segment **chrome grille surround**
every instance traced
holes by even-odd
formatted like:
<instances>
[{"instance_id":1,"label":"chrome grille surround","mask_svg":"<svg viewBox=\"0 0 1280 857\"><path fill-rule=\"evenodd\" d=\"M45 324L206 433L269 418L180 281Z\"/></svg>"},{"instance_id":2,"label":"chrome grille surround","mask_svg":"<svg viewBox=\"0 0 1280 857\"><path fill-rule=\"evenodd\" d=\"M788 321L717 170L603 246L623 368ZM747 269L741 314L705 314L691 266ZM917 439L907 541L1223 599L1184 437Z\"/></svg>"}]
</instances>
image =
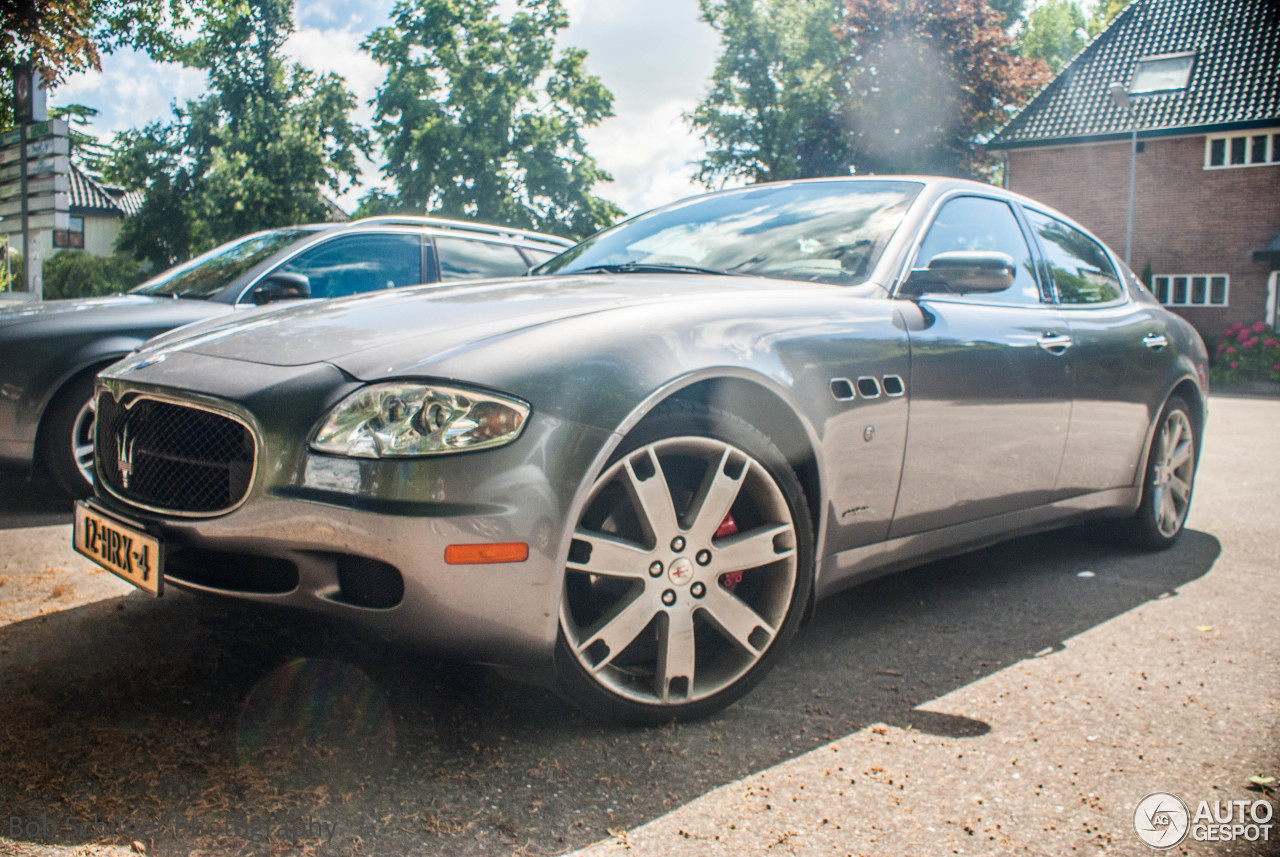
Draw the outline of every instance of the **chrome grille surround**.
<instances>
[{"instance_id":1,"label":"chrome grille surround","mask_svg":"<svg viewBox=\"0 0 1280 857\"><path fill-rule=\"evenodd\" d=\"M201 402L146 391L142 392L98 387L95 432L95 470L99 484L115 498L134 507L180 517L210 517L228 513L244 503L253 488L259 437L248 420L228 410Z\"/></svg>"}]
</instances>

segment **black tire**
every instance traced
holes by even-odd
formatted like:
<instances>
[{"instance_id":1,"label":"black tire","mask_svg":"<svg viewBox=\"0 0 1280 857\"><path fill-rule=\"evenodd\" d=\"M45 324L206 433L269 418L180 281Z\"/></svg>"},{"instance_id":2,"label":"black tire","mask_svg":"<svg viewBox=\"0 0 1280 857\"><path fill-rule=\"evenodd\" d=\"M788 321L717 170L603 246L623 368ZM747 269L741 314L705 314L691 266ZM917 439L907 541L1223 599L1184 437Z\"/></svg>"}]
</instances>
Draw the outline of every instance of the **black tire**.
<instances>
[{"instance_id":1,"label":"black tire","mask_svg":"<svg viewBox=\"0 0 1280 857\"><path fill-rule=\"evenodd\" d=\"M1189 406L1182 398L1174 396L1167 401L1156 423L1143 482L1142 497L1138 510L1121 524L1122 535L1133 545L1151 550L1163 550L1175 544L1183 531L1192 498L1199 448L1198 424Z\"/></svg>"},{"instance_id":2,"label":"black tire","mask_svg":"<svg viewBox=\"0 0 1280 857\"><path fill-rule=\"evenodd\" d=\"M63 492L73 499L85 498L92 494L92 411L94 387L97 369L92 369L77 376L62 387L47 409L41 425L37 450L37 467L49 475ZM88 474L82 470L82 464L87 464ZM84 457L87 443L89 459Z\"/></svg>"},{"instance_id":3,"label":"black tire","mask_svg":"<svg viewBox=\"0 0 1280 857\"><path fill-rule=\"evenodd\" d=\"M762 680L794 635L808 603L813 577L813 527L803 488L782 453L768 437L736 416L700 404L675 401L660 406L630 433L595 482L576 528L565 576L556 659L559 692L574 704L594 714L630 725L655 725L704 717L734 702Z\"/></svg>"}]
</instances>

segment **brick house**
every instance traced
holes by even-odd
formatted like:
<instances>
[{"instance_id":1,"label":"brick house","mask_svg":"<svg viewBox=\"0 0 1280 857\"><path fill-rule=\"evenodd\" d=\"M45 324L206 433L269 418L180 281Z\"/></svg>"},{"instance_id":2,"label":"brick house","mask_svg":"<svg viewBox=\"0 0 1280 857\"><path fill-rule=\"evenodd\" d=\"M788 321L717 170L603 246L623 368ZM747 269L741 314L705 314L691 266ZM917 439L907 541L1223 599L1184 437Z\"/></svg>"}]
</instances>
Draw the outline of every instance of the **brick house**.
<instances>
[{"instance_id":1,"label":"brick house","mask_svg":"<svg viewBox=\"0 0 1280 857\"><path fill-rule=\"evenodd\" d=\"M1063 210L1095 232L1119 253L1125 253L1132 149L1136 126L1135 183L1130 265L1139 272L1150 262L1156 295L1205 334L1218 337L1232 321L1277 323L1280 283L1280 0L1135 0L988 144L1005 155L1005 186Z\"/></svg>"}]
</instances>

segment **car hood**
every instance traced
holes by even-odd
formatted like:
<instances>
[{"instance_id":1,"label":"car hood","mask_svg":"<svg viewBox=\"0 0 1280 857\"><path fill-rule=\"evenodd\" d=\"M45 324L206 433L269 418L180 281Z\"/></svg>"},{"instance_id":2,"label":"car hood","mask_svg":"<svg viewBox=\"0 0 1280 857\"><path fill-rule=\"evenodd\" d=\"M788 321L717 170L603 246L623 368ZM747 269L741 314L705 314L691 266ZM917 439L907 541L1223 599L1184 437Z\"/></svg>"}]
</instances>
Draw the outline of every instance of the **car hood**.
<instances>
[{"instance_id":1,"label":"car hood","mask_svg":"<svg viewBox=\"0 0 1280 857\"><path fill-rule=\"evenodd\" d=\"M224 305L200 301L138 295L117 295L106 297L42 301L0 302L0 328L21 324L45 324L67 329L95 327L110 328L129 328L135 326L141 317L163 316L174 324L181 324L215 315L225 314L231 308Z\"/></svg>"},{"instance_id":2,"label":"car hood","mask_svg":"<svg viewBox=\"0 0 1280 857\"><path fill-rule=\"evenodd\" d=\"M319 362L330 362L357 377L384 376L462 348L522 330L585 315L613 311L624 307L718 297L731 302L746 293L805 288L808 284L730 276L631 274L524 278L450 287L425 286L291 307L241 321L205 323L152 341L147 350L177 351L278 366L296 366Z\"/></svg>"}]
</instances>

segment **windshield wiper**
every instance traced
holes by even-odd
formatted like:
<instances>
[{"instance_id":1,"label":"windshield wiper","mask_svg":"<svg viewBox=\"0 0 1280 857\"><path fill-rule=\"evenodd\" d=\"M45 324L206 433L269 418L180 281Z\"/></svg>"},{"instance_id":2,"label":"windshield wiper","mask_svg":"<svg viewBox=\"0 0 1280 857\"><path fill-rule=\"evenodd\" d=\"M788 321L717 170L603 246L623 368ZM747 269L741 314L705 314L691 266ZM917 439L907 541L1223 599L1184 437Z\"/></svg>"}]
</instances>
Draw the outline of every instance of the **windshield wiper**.
<instances>
[{"instance_id":1,"label":"windshield wiper","mask_svg":"<svg viewBox=\"0 0 1280 857\"><path fill-rule=\"evenodd\" d=\"M592 265L573 271L567 271L559 273L609 273L618 274L641 273L670 273L703 274L730 276L744 276L734 272L681 264L653 262L629 262L618 264L604 264Z\"/></svg>"}]
</instances>

